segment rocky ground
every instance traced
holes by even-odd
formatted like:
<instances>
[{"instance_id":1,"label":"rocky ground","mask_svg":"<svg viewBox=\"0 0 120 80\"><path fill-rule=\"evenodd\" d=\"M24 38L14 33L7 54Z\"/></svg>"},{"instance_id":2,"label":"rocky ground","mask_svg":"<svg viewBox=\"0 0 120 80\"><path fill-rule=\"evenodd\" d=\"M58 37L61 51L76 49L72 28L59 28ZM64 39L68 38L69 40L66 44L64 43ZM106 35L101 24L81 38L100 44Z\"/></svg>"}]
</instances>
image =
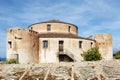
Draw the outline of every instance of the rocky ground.
<instances>
[{"instance_id":1,"label":"rocky ground","mask_svg":"<svg viewBox=\"0 0 120 80\"><path fill-rule=\"evenodd\" d=\"M51 64L53 63L45 64L0 64L0 80L120 80L120 60L113 60L111 61L103 61L87 62L83 62L67 63L61 63Z\"/></svg>"}]
</instances>

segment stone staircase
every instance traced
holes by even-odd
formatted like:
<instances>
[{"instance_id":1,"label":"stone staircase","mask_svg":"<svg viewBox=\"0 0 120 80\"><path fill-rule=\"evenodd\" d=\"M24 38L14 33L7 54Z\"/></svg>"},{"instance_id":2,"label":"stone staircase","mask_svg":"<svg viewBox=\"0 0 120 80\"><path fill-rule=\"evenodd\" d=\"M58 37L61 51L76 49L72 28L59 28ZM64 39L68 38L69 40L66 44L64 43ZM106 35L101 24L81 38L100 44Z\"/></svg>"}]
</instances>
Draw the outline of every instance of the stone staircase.
<instances>
[{"instance_id":1,"label":"stone staircase","mask_svg":"<svg viewBox=\"0 0 120 80\"><path fill-rule=\"evenodd\" d=\"M72 58L74 58L72 59L76 62L80 62L81 58L80 60L80 56L78 56L71 52L66 49L65 48L65 53Z\"/></svg>"},{"instance_id":2,"label":"stone staircase","mask_svg":"<svg viewBox=\"0 0 120 80\"><path fill-rule=\"evenodd\" d=\"M80 57L71 52L66 49L65 48L64 52L58 52L58 54L62 54L66 55L71 58L74 62L80 62L81 58L80 60Z\"/></svg>"}]
</instances>

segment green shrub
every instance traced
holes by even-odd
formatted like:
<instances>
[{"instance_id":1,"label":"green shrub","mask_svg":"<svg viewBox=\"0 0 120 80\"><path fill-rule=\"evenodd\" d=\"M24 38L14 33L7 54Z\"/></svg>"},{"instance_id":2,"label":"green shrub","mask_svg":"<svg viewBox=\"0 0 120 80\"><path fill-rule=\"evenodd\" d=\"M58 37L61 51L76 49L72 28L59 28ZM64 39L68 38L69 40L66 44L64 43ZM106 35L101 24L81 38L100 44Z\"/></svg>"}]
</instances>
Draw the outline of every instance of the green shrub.
<instances>
[{"instance_id":1,"label":"green shrub","mask_svg":"<svg viewBox=\"0 0 120 80\"><path fill-rule=\"evenodd\" d=\"M99 52L98 48L93 48L89 49L89 50L85 52L84 51L82 55L85 61L95 61L103 59L102 58L100 53Z\"/></svg>"},{"instance_id":2,"label":"green shrub","mask_svg":"<svg viewBox=\"0 0 120 80\"><path fill-rule=\"evenodd\" d=\"M120 51L119 51L114 54L113 55L114 59L120 59Z\"/></svg>"},{"instance_id":3,"label":"green shrub","mask_svg":"<svg viewBox=\"0 0 120 80\"><path fill-rule=\"evenodd\" d=\"M8 59L10 60L6 60L6 64L18 64L18 61L15 59Z\"/></svg>"}]
</instances>

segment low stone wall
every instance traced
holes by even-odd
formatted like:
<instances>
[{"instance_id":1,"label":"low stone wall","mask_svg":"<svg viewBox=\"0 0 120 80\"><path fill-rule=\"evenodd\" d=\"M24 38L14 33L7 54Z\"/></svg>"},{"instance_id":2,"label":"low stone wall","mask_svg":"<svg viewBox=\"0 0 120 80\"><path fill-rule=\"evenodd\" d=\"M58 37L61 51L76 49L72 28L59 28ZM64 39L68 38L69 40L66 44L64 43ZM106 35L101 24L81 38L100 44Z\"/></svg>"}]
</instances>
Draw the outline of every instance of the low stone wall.
<instances>
[{"instance_id":1,"label":"low stone wall","mask_svg":"<svg viewBox=\"0 0 120 80\"><path fill-rule=\"evenodd\" d=\"M67 63L51 64L53 63L45 64L0 64L0 80L120 80L120 60L114 60L110 61L102 61L88 62L72 63Z\"/></svg>"}]
</instances>

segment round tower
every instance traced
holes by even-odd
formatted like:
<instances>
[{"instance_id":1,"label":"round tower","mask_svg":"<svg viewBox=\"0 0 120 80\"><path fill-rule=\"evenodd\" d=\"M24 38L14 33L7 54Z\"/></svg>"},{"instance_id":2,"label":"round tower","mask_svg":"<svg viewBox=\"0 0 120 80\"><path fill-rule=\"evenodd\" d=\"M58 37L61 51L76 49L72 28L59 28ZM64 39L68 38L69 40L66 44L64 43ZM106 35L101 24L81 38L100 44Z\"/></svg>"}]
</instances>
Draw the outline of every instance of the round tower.
<instances>
[{"instance_id":1,"label":"round tower","mask_svg":"<svg viewBox=\"0 0 120 80\"><path fill-rule=\"evenodd\" d=\"M76 25L70 23L62 22L58 20L49 20L51 21L42 22L33 24L29 26L29 29L36 31L40 34L42 34L46 33L44 34L48 33L52 33L65 34L72 34L77 35L78 33L77 34L78 30L78 29Z\"/></svg>"},{"instance_id":2,"label":"round tower","mask_svg":"<svg viewBox=\"0 0 120 80\"><path fill-rule=\"evenodd\" d=\"M34 31L30 30L26 30L21 28L11 28L13 29L8 29L7 32L7 59L16 59L20 62L18 63L38 63L39 57L38 58L39 52L39 47L38 43L39 45L38 33Z\"/></svg>"},{"instance_id":3,"label":"round tower","mask_svg":"<svg viewBox=\"0 0 120 80\"><path fill-rule=\"evenodd\" d=\"M109 60L113 59L113 55L112 44L112 35L110 34L96 34L95 36L95 40L97 45L99 48L99 50L101 54L103 59L105 60Z\"/></svg>"}]
</instances>

